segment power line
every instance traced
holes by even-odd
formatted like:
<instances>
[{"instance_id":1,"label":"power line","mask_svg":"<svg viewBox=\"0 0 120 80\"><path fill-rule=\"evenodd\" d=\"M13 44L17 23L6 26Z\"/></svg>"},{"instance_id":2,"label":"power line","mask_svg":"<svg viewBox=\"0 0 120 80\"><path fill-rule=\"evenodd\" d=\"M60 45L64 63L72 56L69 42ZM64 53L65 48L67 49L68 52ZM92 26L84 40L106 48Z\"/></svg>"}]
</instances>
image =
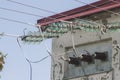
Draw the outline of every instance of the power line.
<instances>
[{"instance_id":1,"label":"power line","mask_svg":"<svg viewBox=\"0 0 120 80\"><path fill-rule=\"evenodd\" d=\"M113 0L108 0L114 2L115 3L120 4L120 2Z\"/></svg>"},{"instance_id":2,"label":"power line","mask_svg":"<svg viewBox=\"0 0 120 80\"><path fill-rule=\"evenodd\" d=\"M19 38L18 36L17 41L18 45L20 49L23 54L25 59L29 64L30 70L29 68L30 72L30 75L29 76L30 80L32 80L33 74L33 70L32 63L39 63L48 58L50 56L47 56L37 61L31 61L26 57L22 47L20 43L18 38Z\"/></svg>"},{"instance_id":3,"label":"power line","mask_svg":"<svg viewBox=\"0 0 120 80\"><path fill-rule=\"evenodd\" d=\"M90 6L95 8L100 9L107 12L120 16L120 13L115 12L108 10L107 10L103 8L98 7L94 5L90 4L87 3L79 0L73 0L79 3L82 3Z\"/></svg>"},{"instance_id":4,"label":"power line","mask_svg":"<svg viewBox=\"0 0 120 80\"><path fill-rule=\"evenodd\" d=\"M28 15L31 15L37 17L44 17L46 16L42 16L34 14L21 11L11 9L0 7L0 9L9 11L14 12L20 13ZM0 19L8 20L9 21L16 22L24 24L29 24L24 22L11 19L0 17ZM53 18L49 17L49 19L56 20L56 18ZM63 21L62 19L61 21ZM67 22L68 22L68 21L67 20Z\"/></svg>"},{"instance_id":5,"label":"power line","mask_svg":"<svg viewBox=\"0 0 120 80\"><path fill-rule=\"evenodd\" d=\"M64 14L55 12L50 10L44 9L30 5L23 3L11 0L7 0L7 1L17 4L21 5L32 8L46 12L51 13L52 13L66 17L68 16L69 18L69 16ZM92 8L90 7L86 8L83 8L82 11ZM108 2L108 1L103 2L105 3L99 4L98 5L98 6L104 4Z\"/></svg>"},{"instance_id":6,"label":"power line","mask_svg":"<svg viewBox=\"0 0 120 80\"><path fill-rule=\"evenodd\" d=\"M33 24L20 21L16 20L3 17L0 17L0 19L9 21L18 23L27 25L31 26L35 26L36 27L38 25Z\"/></svg>"},{"instance_id":7,"label":"power line","mask_svg":"<svg viewBox=\"0 0 120 80\"><path fill-rule=\"evenodd\" d=\"M47 56L37 61L32 61L28 60L32 63L37 63L41 62L50 56Z\"/></svg>"},{"instance_id":8,"label":"power line","mask_svg":"<svg viewBox=\"0 0 120 80\"><path fill-rule=\"evenodd\" d=\"M32 80L32 79L33 73L32 75L33 71L33 70L31 62L26 58L25 58L28 63L29 63L30 71L30 80Z\"/></svg>"},{"instance_id":9,"label":"power line","mask_svg":"<svg viewBox=\"0 0 120 80\"><path fill-rule=\"evenodd\" d=\"M46 16L42 16L34 14L21 11L11 9L0 7L0 9L9 11L14 12L20 13L28 15L31 15L37 17L44 17ZM30 25L31 24L20 21L7 18L1 17L0 18L0 19L10 21L20 23ZM57 18L53 18L49 17L49 19L51 19L55 20ZM32 25L32 26L36 26L34 25ZM61 21L63 21L62 19Z\"/></svg>"},{"instance_id":10,"label":"power line","mask_svg":"<svg viewBox=\"0 0 120 80\"><path fill-rule=\"evenodd\" d=\"M51 57L51 58L53 61L54 63L54 58L51 53L50 50L44 42L44 44L47 50L47 52ZM40 25L37 27L39 28L39 32L42 36L42 39L45 40L45 37L42 30Z\"/></svg>"},{"instance_id":11,"label":"power line","mask_svg":"<svg viewBox=\"0 0 120 80\"><path fill-rule=\"evenodd\" d=\"M48 10L37 7L30 5L22 3L12 0L7 0L7 1L17 4L21 5L32 8L46 12L50 13L54 13L58 15L67 17L68 16L69 18L69 15L67 15L60 13L59 14L53 11ZM105 11L110 13L119 15L120 17L120 14L112 11L103 9L104 8L98 7L99 6L105 4L109 2L110 1L106 1L102 3L97 5L98 6L95 6L94 5L83 2L84 1L74 0L80 3L84 3L83 4L91 6L91 7L86 8L83 8L82 11L90 9L90 8L93 7L104 10ZM56 20L56 18L52 18L52 19ZM52 17L47 17L48 19ZM59 21L63 21L65 20L61 20ZM77 19L79 18L74 18ZM96 24L96 23L95 22L95 24Z\"/></svg>"},{"instance_id":12,"label":"power line","mask_svg":"<svg viewBox=\"0 0 120 80\"><path fill-rule=\"evenodd\" d=\"M10 34L0 33L0 36L5 36L16 37L22 37L20 35Z\"/></svg>"},{"instance_id":13,"label":"power line","mask_svg":"<svg viewBox=\"0 0 120 80\"><path fill-rule=\"evenodd\" d=\"M19 21L14 20L6 18L0 18L1 19L7 20L10 21L16 22L24 24L31 25L31 24ZM9 10L9 9L3 8L1 9ZM13 2L15 1L10 0L6 0L8 1L12 1ZM27 4L25 4L21 3L19 4L25 5ZM37 25L33 25L32 23L32 26L36 26ZM42 10L46 11L44 9L40 9ZM67 15L62 14L62 15L67 16ZM40 16L38 17L42 17L44 16ZM16 3L18 3L20 2L16 2L15 0ZM102 3L103 4L98 4L100 5L104 4ZM11 10L10 8L11 11L13 11L15 10ZM49 13L50 11L47 10ZM22 13L21 10L20 13ZM84 1L83 3L85 4ZM56 18L51 18L54 19ZM62 21L64 20L59 20ZM80 0L76 0L78 1ZM106 3L105 1L104 3ZM24 11L23 13L25 13ZM49 16L48 18L50 18ZM89 5L89 4L88 3L88 5ZM30 6L30 5L29 4L29 6ZM93 6L92 5L92 7L93 7ZM94 7L95 7L95 6L94 5ZM99 6L99 8L100 8L100 7ZM16 9L15 11L16 12ZM106 11L106 10L105 9L105 11ZM107 11L108 11L108 10L107 9ZM19 12L19 11L18 10L18 12ZM55 13L55 12L54 11L54 13ZM59 14L58 13L58 15L59 15ZM69 17L69 16L68 15L68 17ZM77 18L76 17L76 19L77 19Z\"/></svg>"},{"instance_id":14,"label":"power line","mask_svg":"<svg viewBox=\"0 0 120 80\"><path fill-rule=\"evenodd\" d=\"M51 13L55 13L55 14L67 17L68 16L69 18L69 16L64 14L60 13L59 14L53 11L48 10L37 7L30 5L19 2L12 0L7 0L7 1L17 4L21 5L32 8L46 12ZM85 4L86 4L91 6L91 7L85 8L81 9L84 10L86 10L91 8L92 7L96 7L97 6L92 5L92 6L91 5L84 2L81 2ZM106 1L100 4L97 5L99 6L108 2L110 1ZM112 11L106 10L115 14L119 14L120 13L116 13ZM47 17L55 20L57 19L55 18ZM74 1L78 1L80 0L76 0ZM99 7L98 7L98 8L103 9ZM62 21L64 20L59 20ZM106 11L105 9L104 11ZM76 17L75 19L77 19Z\"/></svg>"},{"instance_id":15,"label":"power line","mask_svg":"<svg viewBox=\"0 0 120 80\"><path fill-rule=\"evenodd\" d=\"M33 74L33 70L32 63L39 63L43 61L44 60L50 56L47 56L42 59L38 61L33 62L29 60L29 59L25 57L26 61L29 63L30 71L30 80L32 80Z\"/></svg>"},{"instance_id":16,"label":"power line","mask_svg":"<svg viewBox=\"0 0 120 80\"><path fill-rule=\"evenodd\" d=\"M32 63L39 63L48 58L50 56L47 56L37 61L31 61L26 57L24 56L26 61L29 63L30 69L30 80L32 80L33 73L32 75L33 71L32 73L33 68L32 67ZM20 44L18 37L19 38L22 36L18 35L10 34L0 33L0 36L4 36L17 37L17 41L18 45L21 50L21 52L23 52L24 53L21 45Z\"/></svg>"},{"instance_id":17,"label":"power line","mask_svg":"<svg viewBox=\"0 0 120 80\"><path fill-rule=\"evenodd\" d=\"M18 4L28 7L29 7L40 10L51 13L53 13L63 16L67 17L69 15L60 14L62 13L59 14L53 11L48 10L40 8L30 5L22 3L15 1L11 0L7 0L7 1ZM109 10L105 10L99 7L95 6L91 4L89 4L79 0L74 0L74 1L85 4L86 5L88 5L92 7L98 8L111 13L115 14L120 15L120 14ZM108 2L107 0L105 3L102 3L104 4ZM102 5L103 4L98 4L98 5ZM109 0L112 1L114 0ZM87 10L87 8L85 9L86 10ZM114 2L116 2L115 0ZM83 9L83 10L84 10L84 9Z\"/></svg>"},{"instance_id":18,"label":"power line","mask_svg":"<svg viewBox=\"0 0 120 80\"><path fill-rule=\"evenodd\" d=\"M6 8L0 7L0 9L9 11L14 12L20 13L33 16L38 17L44 17L46 16L41 16L39 15L26 12L15 10Z\"/></svg>"},{"instance_id":19,"label":"power line","mask_svg":"<svg viewBox=\"0 0 120 80\"><path fill-rule=\"evenodd\" d=\"M56 12L45 9L44 9L30 5L19 2L11 0L7 0L7 1L17 4L21 5L32 8L46 12L55 14L59 14L57 13ZM58 15L64 16L66 15L60 14Z\"/></svg>"}]
</instances>

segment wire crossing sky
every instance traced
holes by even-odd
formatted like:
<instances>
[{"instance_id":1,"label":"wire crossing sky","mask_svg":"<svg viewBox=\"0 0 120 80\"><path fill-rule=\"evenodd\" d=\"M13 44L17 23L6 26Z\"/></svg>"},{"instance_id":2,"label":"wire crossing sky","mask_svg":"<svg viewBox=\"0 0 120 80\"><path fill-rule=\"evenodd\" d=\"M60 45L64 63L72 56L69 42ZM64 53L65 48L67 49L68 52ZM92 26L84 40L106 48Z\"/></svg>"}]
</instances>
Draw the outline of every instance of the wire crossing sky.
<instances>
[{"instance_id":1,"label":"wire crossing sky","mask_svg":"<svg viewBox=\"0 0 120 80\"><path fill-rule=\"evenodd\" d=\"M2 19L0 19L0 33L5 33L19 35L24 35L23 30L26 28L25 34L26 33L29 31L35 31L39 30L35 27L31 27L31 25L25 25L28 24L36 24L37 20L43 17L45 17L55 14L54 12L58 13L69 10L75 8L85 5L85 4L80 3L76 2L73 0L50 0L52 1L44 0L13 0L15 1L33 6L50 11L54 11L53 12L41 11L30 7L26 7L21 5L10 2L10 1L14 1L12 0L0 0L0 7L5 8L3 9L8 9L20 11L24 13L25 12L38 15L40 16L35 16L23 14L12 11L11 11L0 9L0 18L4 18ZM16 37L12 37L6 36L5 37L1 37L0 42L0 49L3 53L8 54L6 59L5 60L6 63L2 72L0 72L1 77L0 80L30 80L29 73L30 73L29 66L28 62L26 61L24 56L25 56L32 61L37 61L47 56L48 56L47 50L45 46L44 47L44 43L47 44L48 48L51 49L51 39L44 41L46 42L41 42L41 44L25 44L21 42L24 53L21 50L18 45ZM33 75L32 79L35 80L50 80L50 74L51 58L49 57L37 64L34 64L32 65L33 69L32 71ZM98 0L81 0L84 1L87 3L91 3ZM41 15L42 17L40 17Z\"/></svg>"}]
</instances>

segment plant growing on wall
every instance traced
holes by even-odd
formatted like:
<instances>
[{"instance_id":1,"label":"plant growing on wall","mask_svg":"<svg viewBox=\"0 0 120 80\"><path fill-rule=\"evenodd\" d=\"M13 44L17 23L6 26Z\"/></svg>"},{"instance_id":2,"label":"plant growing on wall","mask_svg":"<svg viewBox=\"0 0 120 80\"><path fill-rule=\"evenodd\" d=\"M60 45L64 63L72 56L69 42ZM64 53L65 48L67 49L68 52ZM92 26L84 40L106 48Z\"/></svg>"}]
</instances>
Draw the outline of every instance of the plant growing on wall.
<instances>
[{"instance_id":1,"label":"plant growing on wall","mask_svg":"<svg viewBox=\"0 0 120 80\"><path fill-rule=\"evenodd\" d=\"M5 64L4 58L8 55L4 55L1 51L0 53L0 70L1 72L3 68L3 64Z\"/></svg>"}]
</instances>

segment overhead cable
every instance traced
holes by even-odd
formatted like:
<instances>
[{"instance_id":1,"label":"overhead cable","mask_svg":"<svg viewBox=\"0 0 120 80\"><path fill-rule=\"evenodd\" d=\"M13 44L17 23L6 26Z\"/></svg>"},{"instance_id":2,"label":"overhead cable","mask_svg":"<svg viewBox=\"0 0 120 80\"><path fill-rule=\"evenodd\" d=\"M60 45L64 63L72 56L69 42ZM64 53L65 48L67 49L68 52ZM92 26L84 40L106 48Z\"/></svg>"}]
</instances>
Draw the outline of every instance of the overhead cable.
<instances>
[{"instance_id":1,"label":"overhead cable","mask_svg":"<svg viewBox=\"0 0 120 80\"><path fill-rule=\"evenodd\" d=\"M91 4L89 4L85 2L78 0L73 0L79 3L82 3L90 6L95 8L100 9L107 12L120 16L120 13L115 12L108 10L105 9Z\"/></svg>"},{"instance_id":2,"label":"overhead cable","mask_svg":"<svg viewBox=\"0 0 120 80\"><path fill-rule=\"evenodd\" d=\"M26 60L29 64L30 68L30 80L32 80L32 79L33 73L32 75L33 71L33 70L31 62L30 63L29 59L26 58Z\"/></svg>"},{"instance_id":3,"label":"overhead cable","mask_svg":"<svg viewBox=\"0 0 120 80\"><path fill-rule=\"evenodd\" d=\"M48 10L37 7L30 5L22 3L15 1L11 0L7 0L7 1L18 4L28 7L29 7L40 10L46 12L57 14L63 16L68 17L66 16L70 17L67 15L63 14L59 13L59 14L53 11ZM106 10L100 7L92 5L93 4L89 4L85 2L78 0L74 0L77 2L82 3L86 5L90 5L89 6L101 9L107 12L109 12L120 16L120 14L109 10ZM105 1L105 2L101 4L97 4L100 5L107 3L109 1ZM86 10L90 8L91 7L84 9L81 10ZM109 0L112 1L114 0ZM118 1L113 1L116 2Z\"/></svg>"},{"instance_id":4,"label":"overhead cable","mask_svg":"<svg viewBox=\"0 0 120 80\"><path fill-rule=\"evenodd\" d=\"M29 68L30 72L30 77L29 75L30 79L31 80L32 80L33 74L33 70L32 63L39 63L43 61L44 60L50 56L47 56L37 61L32 61L30 60L26 57L22 47L20 43L18 38L19 38L18 36L17 41L18 45L21 50L21 52L22 52L25 59L29 64L30 70Z\"/></svg>"},{"instance_id":5,"label":"overhead cable","mask_svg":"<svg viewBox=\"0 0 120 80\"><path fill-rule=\"evenodd\" d=\"M71 29L70 27L71 31L71 34L72 46L74 52L76 57L78 57L75 46L75 43L73 31L73 24L70 25Z\"/></svg>"},{"instance_id":6,"label":"overhead cable","mask_svg":"<svg viewBox=\"0 0 120 80\"><path fill-rule=\"evenodd\" d=\"M120 2L119 2L115 0L108 0L118 4L120 4Z\"/></svg>"},{"instance_id":7,"label":"overhead cable","mask_svg":"<svg viewBox=\"0 0 120 80\"><path fill-rule=\"evenodd\" d=\"M37 63L41 62L47 58L49 57L49 55L37 61L32 61L28 60L32 63Z\"/></svg>"},{"instance_id":8,"label":"overhead cable","mask_svg":"<svg viewBox=\"0 0 120 80\"><path fill-rule=\"evenodd\" d=\"M53 11L48 10L37 7L30 5L19 2L12 0L6 0L8 1L16 4L23 5L24 6L33 8L39 10L46 12L52 13L56 13L55 14L67 17L68 16L69 18L69 16L64 14L60 13L59 14ZM105 10L102 8L89 4L82 1L76 0L74 0L80 3L82 3L90 6L93 7L101 9L107 12L110 12L114 14L120 15L120 14L109 10ZM104 3L100 4L98 4L98 6L106 3L110 1L105 1ZM54 20L56 20L56 18L47 17ZM89 6L88 8L83 9L81 10L86 10L90 8ZM64 20L59 20L62 21ZM76 17L75 19L77 19ZM42 15L42 17L43 17L43 16Z\"/></svg>"},{"instance_id":9,"label":"overhead cable","mask_svg":"<svg viewBox=\"0 0 120 80\"><path fill-rule=\"evenodd\" d=\"M5 36L16 37L20 37L20 35L9 34L1 33L0 32L0 36Z\"/></svg>"},{"instance_id":10,"label":"overhead cable","mask_svg":"<svg viewBox=\"0 0 120 80\"><path fill-rule=\"evenodd\" d=\"M30 63L37 63L41 62L47 58L50 56L47 56L43 58L39 59L41 60L35 61L33 61L29 60L24 54L24 56L27 61L28 59ZM18 38L19 38L18 36L17 41L17 42L21 50L21 52L25 53L24 52L23 49L20 43Z\"/></svg>"},{"instance_id":11,"label":"overhead cable","mask_svg":"<svg viewBox=\"0 0 120 80\"><path fill-rule=\"evenodd\" d=\"M31 15L37 17L42 17L42 18L46 16L42 16L34 14L21 11L11 9L0 7L0 9L9 11L14 12L20 13L28 15ZM11 19L0 17L0 19L8 20L9 21L16 22L24 24L29 24L24 22ZM49 19L55 20L57 18L53 18L49 17ZM61 21L63 21L62 19ZM30 23L30 25L31 25L31 24Z\"/></svg>"},{"instance_id":12,"label":"overhead cable","mask_svg":"<svg viewBox=\"0 0 120 80\"><path fill-rule=\"evenodd\" d=\"M39 15L26 12L15 10L7 8L0 7L0 9L9 11L14 12L20 13L33 16L38 17L42 17L42 18L46 16L41 16ZM53 19L52 17L51 19Z\"/></svg>"},{"instance_id":13,"label":"overhead cable","mask_svg":"<svg viewBox=\"0 0 120 80\"><path fill-rule=\"evenodd\" d=\"M51 57L51 58L53 61L54 63L54 58L51 53L50 50L44 42L44 44L47 50L47 52ZM42 39L45 40L44 33L42 32L41 25L38 26L40 34L42 35Z\"/></svg>"},{"instance_id":14,"label":"overhead cable","mask_svg":"<svg viewBox=\"0 0 120 80\"><path fill-rule=\"evenodd\" d=\"M0 19L9 21L18 23L27 25L36 27L36 25L34 24L29 23L25 22L12 19L3 17L0 17Z\"/></svg>"},{"instance_id":15,"label":"overhead cable","mask_svg":"<svg viewBox=\"0 0 120 80\"><path fill-rule=\"evenodd\" d=\"M68 16L69 18L69 16L64 14L60 13L59 14L53 11L48 10L37 7L30 5L19 2L12 0L6 0L8 1L16 4L23 5L24 6L33 8L39 10L46 12L52 13L56 13L55 14L67 17ZM56 20L56 18L48 17L47 18L51 19ZM107 1L101 4L98 5L101 5L107 3ZM83 9L81 10L86 10L90 8L91 7L87 7L89 8ZM65 20L61 20L59 21L63 21ZM40 16L43 17L45 16ZM77 18L76 17L76 19L77 19ZM68 22L68 21L67 20L67 22ZM69 20L69 22L70 22L70 21Z\"/></svg>"},{"instance_id":16,"label":"overhead cable","mask_svg":"<svg viewBox=\"0 0 120 80\"><path fill-rule=\"evenodd\" d=\"M32 61L28 59L25 55L25 54L23 54L25 58L25 60L29 63L30 69L30 80L32 80L32 75L33 77L32 72L33 69L32 68L32 63L39 63L43 61L44 60L50 56L47 56L37 61ZM0 36L4 36L17 37L17 41L18 45L21 50L21 52L22 52L25 53L24 52L21 45L19 41L19 37L20 38L22 37L19 35L10 34L0 33Z\"/></svg>"},{"instance_id":17,"label":"overhead cable","mask_svg":"<svg viewBox=\"0 0 120 80\"><path fill-rule=\"evenodd\" d=\"M11 0L7 0L7 1L17 4L21 5L32 8L46 12L55 14L59 14L57 13L56 12L45 9L44 9L30 5L19 2ZM60 14L58 15L65 16L67 15Z\"/></svg>"},{"instance_id":18,"label":"overhead cable","mask_svg":"<svg viewBox=\"0 0 120 80\"><path fill-rule=\"evenodd\" d=\"M66 17L68 16L69 18L69 16L64 14L55 12L50 10L44 9L30 5L23 3L12 0L7 0L7 1L17 4L21 5L32 8L46 12L51 13L52 13ZM105 2L101 4L97 4L100 5L107 3L109 1L105 1ZM86 10L90 8L90 7L86 8L85 9L83 8L82 10Z\"/></svg>"}]
</instances>

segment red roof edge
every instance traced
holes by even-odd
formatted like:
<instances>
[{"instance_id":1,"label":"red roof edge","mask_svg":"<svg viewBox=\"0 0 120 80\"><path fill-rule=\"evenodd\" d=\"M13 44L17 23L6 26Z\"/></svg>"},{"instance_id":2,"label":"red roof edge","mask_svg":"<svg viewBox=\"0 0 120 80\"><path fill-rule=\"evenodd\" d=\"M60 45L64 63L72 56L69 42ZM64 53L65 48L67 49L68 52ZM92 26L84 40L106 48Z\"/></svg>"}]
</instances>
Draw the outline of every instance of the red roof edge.
<instances>
[{"instance_id":1,"label":"red roof edge","mask_svg":"<svg viewBox=\"0 0 120 80\"><path fill-rule=\"evenodd\" d=\"M46 18L40 19L36 22L42 26L47 25L51 23L60 21L61 20L69 20L74 18L86 16L96 13L104 11L115 8L120 7L120 3L119 4L111 1L109 0L100 0L102 1L98 1L91 4L90 5L87 5L73 9L68 11L64 12L51 16L50 16ZM114 0L119 2L120 2L120 1L120 0ZM100 8L96 8L94 6L96 6ZM93 6L89 6L91 5Z\"/></svg>"}]
</instances>

